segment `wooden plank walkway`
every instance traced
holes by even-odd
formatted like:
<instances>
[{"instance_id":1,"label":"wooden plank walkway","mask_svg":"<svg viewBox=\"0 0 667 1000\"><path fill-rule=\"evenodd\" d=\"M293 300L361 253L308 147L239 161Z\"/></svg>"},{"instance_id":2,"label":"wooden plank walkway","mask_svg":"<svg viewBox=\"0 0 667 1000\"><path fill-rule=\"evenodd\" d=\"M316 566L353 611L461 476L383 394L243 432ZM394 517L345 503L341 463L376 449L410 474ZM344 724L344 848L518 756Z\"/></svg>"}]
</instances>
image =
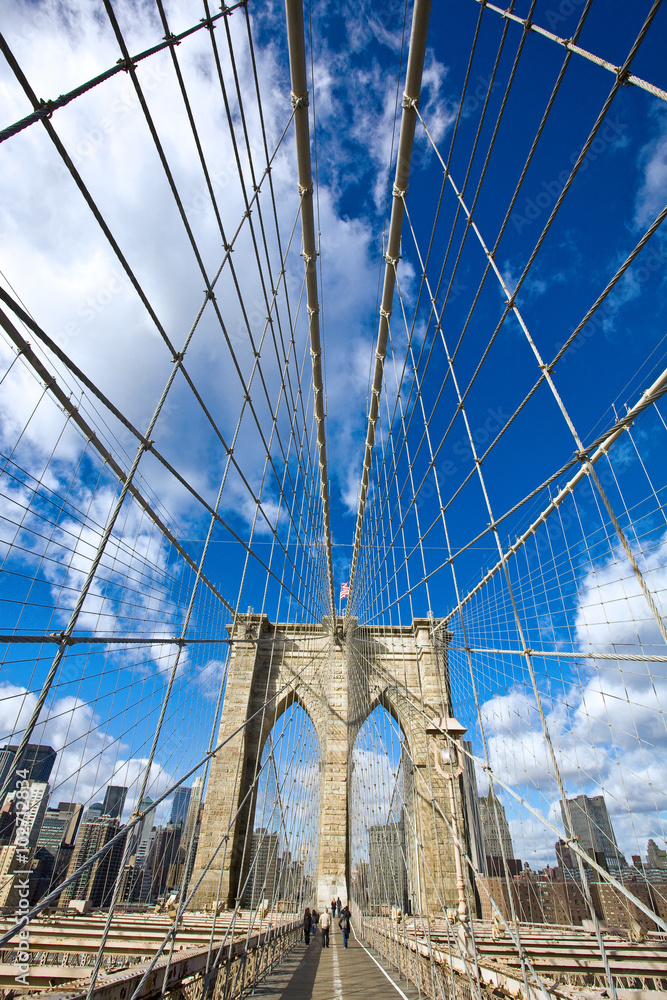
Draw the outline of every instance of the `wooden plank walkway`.
<instances>
[{"instance_id":1,"label":"wooden plank walkway","mask_svg":"<svg viewBox=\"0 0 667 1000\"><path fill-rule=\"evenodd\" d=\"M418 1000L418 992L411 983L407 985L378 955L370 956L351 933L348 948L344 950L342 934L337 927L331 931L330 948L322 948L321 932L311 937L309 946L301 942L265 981L257 986L252 995L268 1000L376 1000Z\"/></svg>"}]
</instances>

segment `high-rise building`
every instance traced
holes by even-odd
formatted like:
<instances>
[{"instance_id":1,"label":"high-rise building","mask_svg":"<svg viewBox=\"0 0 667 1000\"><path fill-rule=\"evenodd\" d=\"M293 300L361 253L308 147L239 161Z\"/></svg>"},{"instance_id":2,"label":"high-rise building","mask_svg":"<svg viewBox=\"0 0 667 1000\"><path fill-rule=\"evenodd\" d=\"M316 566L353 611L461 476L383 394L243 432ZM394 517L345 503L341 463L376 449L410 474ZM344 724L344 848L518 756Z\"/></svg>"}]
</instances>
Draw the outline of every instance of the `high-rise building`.
<instances>
[{"instance_id":1,"label":"high-rise building","mask_svg":"<svg viewBox=\"0 0 667 1000\"><path fill-rule=\"evenodd\" d=\"M74 843L78 827L82 816L83 806L78 803L59 803L58 808L47 808L37 840L37 846L46 847L54 856L63 844L69 846Z\"/></svg>"},{"instance_id":2,"label":"high-rise building","mask_svg":"<svg viewBox=\"0 0 667 1000\"><path fill-rule=\"evenodd\" d=\"M14 842L19 846L34 848L41 828L48 801L49 791L48 783L35 781L27 779L27 786L28 795L25 799L26 788L9 792L5 798L0 813L0 842L6 844Z\"/></svg>"},{"instance_id":3,"label":"high-rise building","mask_svg":"<svg viewBox=\"0 0 667 1000\"><path fill-rule=\"evenodd\" d=\"M144 871L135 865L128 865L124 869L120 877L119 900L124 903L139 903L141 899L141 891L143 883Z\"/></svg>"},{"instance_id":4,"label":"high-rise building","mask_svg":"<svg viewBox=\"0 0 667 1000\"><path fill-rule=\"evenodd\" d=\"M71 860L76 833L82 816L83 806L78 803L60 803L57 808L48 808L45 813L36 842L34 861L31 878L31 902L37 902L52 887L62 881Z\"/></svg>"},{"instance_id":5,"label":"high-rise building","mask_svg":"<svg viewBox=\"0 0 667 1000\"><path fill-rule=\"evenodd\" d=\"M509 827L504 808L490 787L487 796L478 798L482 829L485 857L492 859L502 859L504 854L505 859L509 860L514 858L514 851ZM493 866L487 862L486 868L489 872Z\"/></svg>"},{"instance_id":6,"label":"high-rise building","mask_svg":"<svg viewBox=\"0 0 667 1000\"><path fill-rule=\"evenodd\" d=\"M122 814L128 789L126 787L109 785L106 790L104 800L102 806L102 815L110 817L114 819L120 819Z\"/></svg>"},{"instance_id":7,"label":"high-rise building","mask_svg":"<svg viewBox=\"0 0 667 1000\"><path fill-rule=\"evenodd\" d=\"M100 802L90 804L83 817L83 822L89 822L101 818L103 811L103 804Z\"/></svg>"},{"instance_id":8,"label":"high-rise building","mask_svg":"<svg viewBox=\"0 0 667 1000\"><path fill-rule=\"evenodd\" d=\"M4 783L8 776L11 775L9 791L14 790L18 771L27 771L27 775L22 773L21 778L44 783L49 781L57 755L55 750L51 746L32 744L28 744L18 762L14 763L15 754L19 747L18 745L5 745L0 752L0 786Z\"/></svg>"},{"instance_id":9,"label":"high-rise building","mask_svg":"<svg viewBox=\"0 0 667 1000\"><path fill-rule=\"evenodd\" d=\"M618 848L604 797L600 795L592 797L580 795L560 803L562 819L565 829L568 830L567 814L569 808L573 835L578 838L579 846L595 860L603 861L608 869L618 869L626 866L625 858ZM576 864L575 853L570 850L573 868Z\"/></svg>"},{"instance_id":10,"label":"high-rise building","mask_svg":"<svg viewBox=\"0 0 667 1000\"><path fill-rule=\"evenodd\" d=\"M14 844L0 845L0 907L5 907L15 905L17 901L15 889L15 884L19 877L16 872L18 866L14 863L17 849Z\"/></svg>"},{"instance_id":11,"label":"high-rise building","mask_svg":"<svg viewBox=\"0 0 667 1000\"><path fill-rule=\"evenodd\" d=\"M662 869L667 869L667 850L659 848L655 842L649 838L647 848L647 865L649 868Z\"/></svg>"},{"instance_id":12,"label":"high-rise building","mask_svg":"<svg viewBox=\"0 0 667 1000\"><path fill-rule=\"evenodd\" d=\"M193 782L183 833L182 841L187 851L192 838L197 835L200 821L202 801L204 786L204 777L196 777Z\"/></svg>"},{"instance_id":13,"label":"high-rise building","mask_svg":"<svg viewBox=\"0 0 667 1000\"><path fill-rule=\"evenodd\" d=\"M244 906L251 908L255 908L266 898L271 905L275 895L277 875L277 863L279 844L279 834L271 833L263 827L254 831L252 841L250 860L251 869L244 896Z\"/></svg>"},{"instance_id":14,"label":"high-rise building","mask_svg":"<svg viewBox=\"0 0 667 1000\"><path fill-rule=\"evenodd\" d=\"M172 888L168 884L168 877L171 866L179 861L179 852L182 836L181 827L167 823L167 827L157 827L151 848L146 861L146 868L150 870L149 895L154 900L164 892L166 888Z\"/></svg>"},{"instance_id":15,"label":"high-rise building","mask_svg":"<svg viewBox=\"0 0 667 1000\"><path fill-rule=\"evenodd\" d=\"M173 825L179 825L183 827L186 821L187 814L192 791L192 788L181 786L175 790L172 802L172 807L169 822Z\"/></svg>"},{"instance_id":16,"label":"high-rise building","mask_svg":"<svg viewBox=\"0 0 667 1000\"><path fill-rule=\"evenodd\" d=\"M122 837L111 848L63 890L59 904L66 907L71 900L89 900L93 907L104 907L109 905L113 892L115 881L119 875L125 843ZM118 833L120 826L119 819L105 817L82 822L67 874L73 875L85 862L89 860Z\"/></svg>"},{"instance_id":17,"label":"high-rise building","mask_svg":"<svg viewBox=\"0 0 667 1000\"><path fill-rule=\"evenodd\" d=\"M482 823L474 760L467 754L472 754L472 742L463 740L463 749L468 752L463 754L463 781L465 820L465 832L469 853L476 870L482 874L486 873L485 856Z\"/></svg>"},{"instance_id":18,"label":"high-rise building","mask_svg":"<svg viewBox=\"0 0 667 1000\"><path fill-rule=\"evenodd\" d=\"M408 888L405 849L405 830L403 817L399 821L370 827L368 831L369 839L368 889L369 905L372 912L381 912L388 907L393 906L399 907L403 913L408 910Z\"/></svg>"}]
</instances>

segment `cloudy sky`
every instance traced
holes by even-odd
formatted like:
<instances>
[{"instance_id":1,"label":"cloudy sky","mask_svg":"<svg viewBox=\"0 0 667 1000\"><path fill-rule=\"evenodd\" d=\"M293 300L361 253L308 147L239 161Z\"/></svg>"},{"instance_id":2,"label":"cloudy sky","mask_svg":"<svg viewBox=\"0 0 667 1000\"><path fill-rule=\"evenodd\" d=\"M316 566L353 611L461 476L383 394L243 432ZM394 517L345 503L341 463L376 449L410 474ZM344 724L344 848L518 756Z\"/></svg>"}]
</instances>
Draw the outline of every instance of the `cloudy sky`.
<instances>
[{"instance_id":1,"label":"cloudy sky","mask_svg":"<svg viewBox=\"0 0 667 1000\"><path fill-rule=\"evenodd\" d=\"M203 569L232 609L263 611L273 620L318 620L327 611L321 516L284 15L280 2L248 7L252 46L243 9L136 63L141 99L128 72L121 70L1 143L0 284L36 325L31 329L5 304L15 335L1 340L3 630L42 634L66 628L110 517L115 529L78 617L77 631L138 637L171 635L184 628L196 565L217 511ZM497 548L524 530L550 502L546 481L571 460L579 439L587 445L615 422L664 368L667 240L659 227L553 369L554 390L536 383L667 203L666 102L632 81L615 91L616 74L470 0L433 8L419 110L429 133L418 122L355 608L365 620L396 624L427 613L444 616L497 559ZM336 589L349 574L410 18L401 2L313 4L305 10ZM664 772L664 663L594 659L594 652L661 655L662 636L599 495L584 482L517 556L509 571L526 637L533 648L582 654L583 659L535 660L536 681L562 773L572 793L605 790L624 851L645 853L646 836L663 836L658 775ZM138 648L71 651L50 697L45 736L59 746L62 796L87 796L141 771L175 653L158 643ZM4 128L32 113L32 99L52 100L113 68L126 52L138 57L164 38L198 25L205 9L191 0L155 3L114 0L115 29L102 3L7 0L1 27L20 74L3 58L0 74ZM558 824L557 792L525 660L513 653L475 655L481 720L499 776ZM598 466L603 485L660 609L665 590L664 413L657 404ZM214 641L181 652L153 791L184 770L207 747L226 656L225 644ZM615 66L623 65L651 7L647 1L625 6L594 0L582 21L585 3L519 0L513 11ZM2 670L5 735L22 732L55 648L8 647ZM466 627L477 648L520 648L508 586L496 577L467 607ZM656 15L631 64L634 76L665 89L665 10ZM232 613L202 584L190 609L189 635L223 638ZM153 451L142 453L134 481L140 496L117 507L120 488L108 455L127 473L149 428ZM452 651L453 691L472 706L468 659ZM550 857L554 836L546 831L528 837L541 858ZM196 717L201 735L184 744L178 726ZM46 368L41 375L19 349L23 337ZM467 720L480 758L482 733L476 712ZM59 401L44 388L44 375L56 377L64 395ZM514 804L515 833L528 830L528 815ZM505 314L506 297L517 290L517 312ZM518 505L501 523L498 541L486 528Z\"/></svg>"}]
</instances>

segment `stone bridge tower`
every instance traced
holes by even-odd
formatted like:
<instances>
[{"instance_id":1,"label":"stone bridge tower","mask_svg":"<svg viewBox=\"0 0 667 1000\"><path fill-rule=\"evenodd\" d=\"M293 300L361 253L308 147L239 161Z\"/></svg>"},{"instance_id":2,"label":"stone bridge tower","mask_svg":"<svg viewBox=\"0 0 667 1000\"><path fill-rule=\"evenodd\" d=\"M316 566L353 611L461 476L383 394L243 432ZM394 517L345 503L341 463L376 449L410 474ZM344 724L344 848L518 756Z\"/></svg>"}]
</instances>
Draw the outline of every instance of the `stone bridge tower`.
<instances>
[{"instance_id":1,"label":"stone bridge tower","mask_svg":"<svg viewBox=\"0 0 667 1000\"><path fill-rule=\"evenodd\" d=\"M354 619L326 619L323 625L271 624L265 616L248 614L238 617L232 636L233 644L218 741L224 744L212 760L198 849L191 884L199 879L209 857L219 848L190 905L195 909L234 905L251 863L244 843L254 821L255 795L252 789L265 741L274 723L289 706L297 701L308 714L318 735L321 752L320 827L316 901L322 907L333 897L349 898L349 791L353 743L367 716L381 703L402 727L412 762L409 803L406 799L406 826L413 896L422 913L441 914L443 905L456 906L457 896L454 854L450 827L446 821L448 796L445 779L436 772L426 727L431 719L451 713L445 638L434 644L431 619L415 619L409 627L359 627ZM423 874L416 878L417 863Z\"/></svg>"}]
</instances>

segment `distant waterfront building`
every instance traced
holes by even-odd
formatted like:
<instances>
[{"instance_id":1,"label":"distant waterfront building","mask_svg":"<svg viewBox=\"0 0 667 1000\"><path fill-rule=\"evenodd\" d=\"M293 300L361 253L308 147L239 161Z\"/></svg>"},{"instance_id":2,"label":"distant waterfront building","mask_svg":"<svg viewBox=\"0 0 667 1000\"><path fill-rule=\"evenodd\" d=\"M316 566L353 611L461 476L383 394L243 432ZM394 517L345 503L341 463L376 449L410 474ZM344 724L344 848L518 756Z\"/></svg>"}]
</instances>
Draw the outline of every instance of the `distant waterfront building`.
<instances>
[{"instance_id":1,"label":"distant waterfront building","mask_svg":"<svg viewBox=\"0 0 667 1000\"><path fill-rule=\"evenodd\" d=\"M15 752L19 749L18 745L5 745L0 752L0 787L11 774L10 791L14 790L18 771L28 771L26 775L20 777L38 782L45 783L49 781L57 755L55 750L50 746L33 744L28 744L19 761L14 765Z\"/></svg>"},{"instance_id":2,"label":"distant waterfront building","mask_svg":"<svg viewBox=\"0 0 667 1000\"><path fill-rule=\"evenodd\" d=\"M379 913L392 906L397 906L403 913L408 911L408 891L407 870L405 854L405 831L403 818L399 821L370 827L368 831L369 839L368 892L370 907L380 908Z\"/></svg>"},{"instance_id":3,"label":"distant waterfront building","mask_svg":"<svg viewBox=\"0 0 667 1000\"><path fill-rule=\"evenodd\" d=\"M566 803L570 811L573 835L578 837L579 846L595 860L602 861L609 870L618 869L626 866L625 858L618 848L604 797L600 795L591 797L581 794L560 804L562 818L565 829L568 830ZM572 867L576 867L576 854L570 849Z\"/></svg>"},{"instance_id":4,"label":"distant waterfront building","mask_svg":"<svg viewBox=\"0 0 667 1000\"><path fill-rule=\"evenodd\" d=\"M505 921L512 923L512 906L518 921L544 924L581 925L583 919L590 917L590 911L580 887L573 881L553 880L527 869L519 875L507 878L496 876L488 877L480 876L477 880L482 908L482 920L494 920L494 911L489 896L494 901Z\"/></svg>"},{"instance_id":5,"label":"distant waterfront building","mask_svg":"<svg viewBox=\"0 0 667 1000\"><path fill-rule=\"evenodd\" d=\"M71 900L89 900L93 907L104 907L109 905L113 892L115 881L119 875L125 844L125 840L121 837L103 856L99 858L64 889L60 899L60 906L67 906ZM68 876L74 874L83 864L89 860L118 833L120 826L119 819L106 817L82 822L68 871Z\"/></svg>"},{"instance_id":6,"label":"distant waterfront building","mask_svg":"<svg viewBox=\"0 0 667 1000\"><path fill-rule=\"evenodd\" d=\"M266 898L271 905L275 895L277 879L277 864L279 844L279 834L269 832L264 828L255 829L253 834L250 858L251 870L244 896L244 906L254 908Z\"/></svg>"},{"instance_id":7,"label":"distant waterfront building","mask_svg":"<svg viewBox=\"0 0 667 1000\"><path fill-rule=\"evenodd\" d=\"M509 827L504 808L490 787L487 796L478 797L478 802L481 821L485 858L490 859L503 859L503 853L506 860L514 859L514 850ZM487 861L486 866L487 872L493 866Z\"/></svg>"},{"instance_id":8,"label":"distant waterfront building","mask_svg":"<svg viewBox=\"0 0 667 1000\"><path fill-rule=\"evenodd\" d=\"M186 821L192 788L181 786L175 790L172 803L172 807L169 822L173 825L179 825L183 827Z\"/></svg>"},{"instance_id":9,"label":"distant waterfront building","mask_svg":"<svg viewBox=\"0 0 667 1000\"><path fill-rule=\"evenodd\" d=\"M109 785L106 790L104 800L102 804L102 815L111 817L113 819L120 819L124 808L126 796L128 791L127 787Z\"/></svg>"},{"instance_id":10,"label":"distant waterfront building","mask_svg":"<svg viewBox=\"0 0 667 1000\"><path fill-rule=\"evenodd\" d=\"M656 930L656 924L637 906L632 902L612 884L600 881L591 883L590 888L595 908L600 918L611 927L620 928L630 930L633 920L637 921L645 930ZM654 909L650 886L644 881L625 881L624 885L634 896L650 909Z\"/></svg>"}]
</instances>

